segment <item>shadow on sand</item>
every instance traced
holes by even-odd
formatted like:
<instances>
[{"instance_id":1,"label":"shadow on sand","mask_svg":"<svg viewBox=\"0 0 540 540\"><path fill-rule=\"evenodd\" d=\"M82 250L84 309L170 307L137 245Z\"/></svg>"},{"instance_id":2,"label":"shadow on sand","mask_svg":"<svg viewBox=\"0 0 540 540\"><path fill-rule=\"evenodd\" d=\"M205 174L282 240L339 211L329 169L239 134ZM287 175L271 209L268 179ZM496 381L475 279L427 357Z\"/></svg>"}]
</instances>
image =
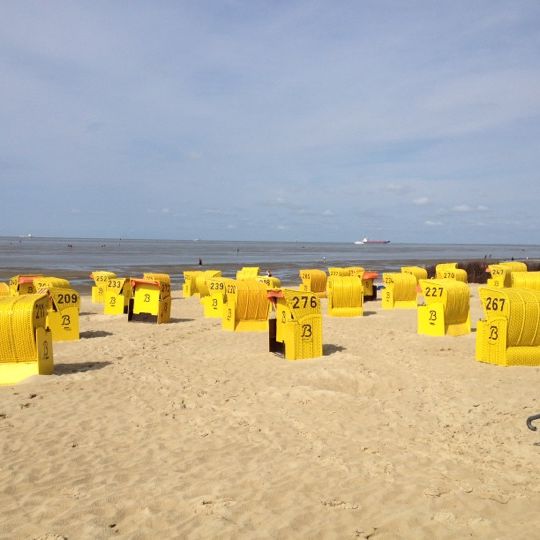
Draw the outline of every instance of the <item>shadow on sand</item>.
<instances>
[{"instance_id":1,"label":"shadow on sand","mask_svg":"<svg viewBox=\"0 0 540 540\"><path fill-rule=\"evenodd\" d=\"M106 361L96 361L94 362L85 362L69 364L65 363L55 364L54 367L54 374L59 375L78 373L83 372L97 370L101 369L113 363L112 362Z\"/></svg>"},{"instance_id":2,"label":"shadow on sand","mask_svg":"<svg viewBox=\"0 0 540 540\"><path fill-rule=\"evenodd\" d=\"M106 331L101 330L97 330L95 331L88 331L80 332L80 338L84 339L88 339L108 336L113 335L113 333Z\"/></svg>"},{"instance_id":3,"label":"shadow on sand","mask_svg":"<svg viewBox=\"0 0 540 540\"><path fill-rule=\"evenodd\" d=\"M346 350L346 348L342 346L338 345L330 344L324 344L323 347L323 356L327 356L332 354Z\"/></svg>"}]
</instances>

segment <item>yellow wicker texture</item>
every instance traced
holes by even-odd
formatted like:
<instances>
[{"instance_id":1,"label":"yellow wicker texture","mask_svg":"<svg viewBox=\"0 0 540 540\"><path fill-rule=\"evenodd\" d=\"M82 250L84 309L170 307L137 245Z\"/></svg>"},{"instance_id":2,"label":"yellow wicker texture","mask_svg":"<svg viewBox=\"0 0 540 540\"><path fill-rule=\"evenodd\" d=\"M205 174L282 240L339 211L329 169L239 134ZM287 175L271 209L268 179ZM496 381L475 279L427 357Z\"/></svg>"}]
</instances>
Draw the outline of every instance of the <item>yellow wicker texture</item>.
<instances>
[{"instance_id":1,"label":"yellow wicker texture","mask_svg":"<svg viewBox=\"0 0 540 540\"><path fill-rule=\"evenodd\" d=\"M349 276L331 275L328 279L328 314L332 316L354 317L363 315L363 285L361 280L355 276Z\"/></svg>"},{"instance_id":2,"label":"yellow wicker texture","mask_svg":"<svg viewBox=\"0 0 540 540\"><path fill-rule=\"evenodd\" d=\"M417 266L404 266L406 267L401 267L401 272L411 274L415 276L417 282L421 279L427 279L428 275L427 271L425 268Z\"/></svg>"},{"instance_id":3,"label":"yellow wicker texture","mask_svg":"<svg viewBox=\"0 0 540 540\"><path fill-rule=\"evenodd\" d=\"M326 293L327 276L325 272L321 270L315 269L303 269L298 272L302 281L302 285L301 286L302 290L315 293L321 296L325 295Z\"/></svg>"},{"instance_id":4,"label":"yellow wicker texture","mask_svg":"<svg viewBox=\"0 0 540 540\"><path fill-rule=\"evenodd\" d=\"M535 271L533 272L511 272L511 288L520 288L527 289L540 290L540 272Z\"/></svg>"}]
</instances>

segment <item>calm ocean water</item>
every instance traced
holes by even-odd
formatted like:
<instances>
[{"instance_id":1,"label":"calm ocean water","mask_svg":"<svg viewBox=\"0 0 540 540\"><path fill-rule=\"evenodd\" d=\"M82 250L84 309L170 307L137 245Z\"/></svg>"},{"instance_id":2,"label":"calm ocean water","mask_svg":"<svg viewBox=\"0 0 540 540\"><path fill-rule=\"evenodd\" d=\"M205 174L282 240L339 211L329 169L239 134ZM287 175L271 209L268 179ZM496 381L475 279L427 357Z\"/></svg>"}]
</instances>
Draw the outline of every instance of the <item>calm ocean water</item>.
<instances>
[{"instance_id":1,"label":"calm ocean water","mask_svg":"<svg viewBox=\"0 0 540 540\"><path fill-rule=\"evenodd\" d=\"M398 270L402 265L427 265L441 262L478 260L486 257L497 260L515 259L520 260L540 260L540 245L407 244L393 243L382 245L357 245L350 243L248 242L107 239L0 237L0 281L4 281L15 274L22 273L42 272L70 278L75 282L89 287L88 272L99 269L114 271L119 275L138 275L144 271L165 271L171 274L174 282L181 282L181 274L184 269L199 268L197 260L202 259L204 269L214 268L221 269L226 276L233 276L237 268L244 266L260 266L262 271L269 269L286 283L297 283L299 268L358 265L378 272Z\"/></svg>"}]
</instances>

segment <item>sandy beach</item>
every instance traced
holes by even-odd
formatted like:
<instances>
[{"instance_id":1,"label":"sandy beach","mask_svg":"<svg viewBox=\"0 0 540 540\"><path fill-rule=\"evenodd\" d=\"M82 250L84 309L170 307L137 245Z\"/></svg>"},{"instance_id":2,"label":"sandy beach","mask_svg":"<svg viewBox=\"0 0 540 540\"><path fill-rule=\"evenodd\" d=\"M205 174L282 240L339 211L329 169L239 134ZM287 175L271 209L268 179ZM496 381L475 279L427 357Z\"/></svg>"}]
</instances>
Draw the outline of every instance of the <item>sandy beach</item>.
<instances>
[{"instance_id":1,"label":"sandy beach","mask_svg":"<svg viewBox=\"0 0 540 540\"><path fill-rule=\"evenodd\" d=\"M15 387L0 387L0 539L193 538L416 538L534 538L539 536L540 476L538 465L540 435L526 429L525 418L540 411L538 368L502 368L474 361L475 335L438 338L416 335L416 310L382 311L379 301L367 303L363 318L340 319L324 316L324 358L291 363L268 352L268 336L264 333L229 333L221 330L219 320L203 318L198 298L183 299L177 289L173 294L172 323L160 325L127 322L127 317L104 316L101 306L91 304L89 296L82 297L80 342L54 343L55 375L34 377ZM476 284L471 286L471 317L473 329L481 315Z\"/></svg>"}]
</instances>

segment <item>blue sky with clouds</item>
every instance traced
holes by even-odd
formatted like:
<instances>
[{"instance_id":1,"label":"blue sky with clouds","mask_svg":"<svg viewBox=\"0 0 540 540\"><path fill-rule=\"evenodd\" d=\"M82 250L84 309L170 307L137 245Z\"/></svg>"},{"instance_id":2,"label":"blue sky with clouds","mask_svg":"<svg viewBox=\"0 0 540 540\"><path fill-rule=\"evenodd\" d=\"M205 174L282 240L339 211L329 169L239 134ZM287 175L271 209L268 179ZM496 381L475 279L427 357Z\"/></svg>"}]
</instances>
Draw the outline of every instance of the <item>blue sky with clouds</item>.
<instances>
[{"instance_id":1,"label":"blue sky with clouds","mask_svg":"<svg viewBox=\"0 0 540 540\"><path fill-rule=\"evenodd\" d=\"M527 1L257 1L27 1L0 3L0 235L25 234L60 236L252 240L353 241L366 236L401 242L461 242L540 243L540 1Z\"/></svg>"}]
</instances>

